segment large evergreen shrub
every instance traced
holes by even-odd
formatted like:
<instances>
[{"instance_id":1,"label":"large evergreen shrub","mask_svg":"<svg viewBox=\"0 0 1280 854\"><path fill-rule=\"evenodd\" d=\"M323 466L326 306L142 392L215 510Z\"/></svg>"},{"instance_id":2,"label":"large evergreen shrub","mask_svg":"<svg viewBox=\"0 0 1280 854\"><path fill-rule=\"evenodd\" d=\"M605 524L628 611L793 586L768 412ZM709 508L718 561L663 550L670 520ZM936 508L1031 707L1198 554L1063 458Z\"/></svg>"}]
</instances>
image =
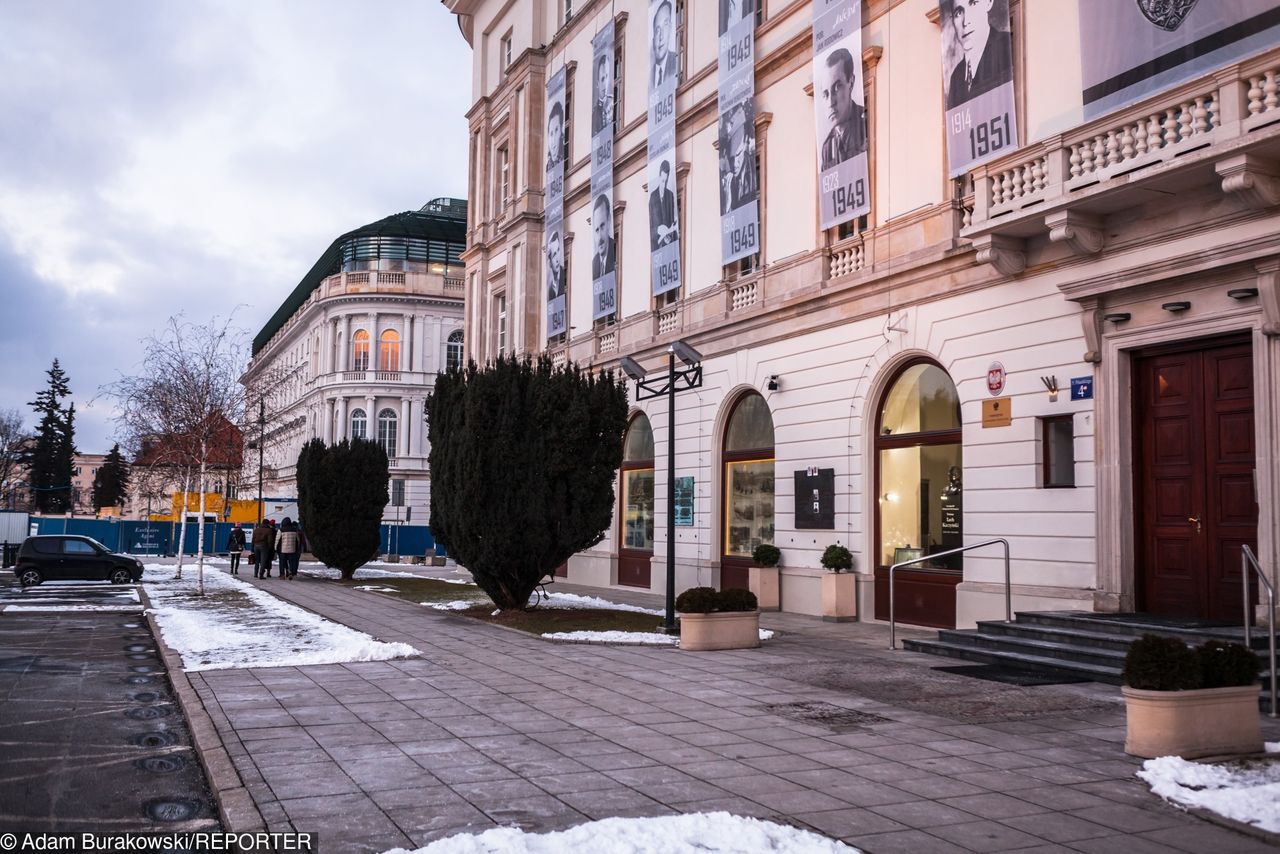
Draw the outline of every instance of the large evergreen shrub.
<instances>
[{"instance_id":1,"label":"large evergreen shrub","mask_svg":"<svg viewBox=\"0 0 1280 854\"><path fill-rule=\"evenodd\" d=\"M1200 661L1196 652L1180 639L1147 634L1133 642L1126 656L1123 675L1125 683L1133 688L1160 691L1190 690L1200 688L1202 683Z\"/></svg>"},{"instance_id":2,"label":"large evergreen shrub","mask_svg":"<svg viewBox=\"0 0 1280 854\"><path fill-rule=\"evenodd\" d=\"M297 469L299 515L311 552L326 565L339 569L344 580L351 579L355 571L375 556L379 545L382 514L388 502L388 459L382 447L374 442L360 439L346 440L327 447L321 439L313 439L304 446L299 455Z\"/></svg>"},{"instance_id":3,"label":"large evergreen shrub","mask_svg":"<svg viewBox=\"0 0 1280 854\"><path fill-rule=\"evenodd\" d=\"M626 387L609 372L595 376L574 365L554 369L549 358L502 357L481 370L474 363L439 375L426 407L429 422L432 532L500 608L524 608L537 585L569 557L600 542L612 521L615 479L621 462L627 411Z\"/></svg>"},{"instance_id":4,"label":"large evergreen shrub","mask_svg":"<svg viewBox=\"0 0 1280 854\"><path fill-rule=\"evenodd\" d=\"M1213 640L1209 640L1197 649L1200 663L1203 688L1234 687L1251 685L1258 681L1260 668L1258 656L1250 649L1242 644Z\"/></svg>"}]
</instances>

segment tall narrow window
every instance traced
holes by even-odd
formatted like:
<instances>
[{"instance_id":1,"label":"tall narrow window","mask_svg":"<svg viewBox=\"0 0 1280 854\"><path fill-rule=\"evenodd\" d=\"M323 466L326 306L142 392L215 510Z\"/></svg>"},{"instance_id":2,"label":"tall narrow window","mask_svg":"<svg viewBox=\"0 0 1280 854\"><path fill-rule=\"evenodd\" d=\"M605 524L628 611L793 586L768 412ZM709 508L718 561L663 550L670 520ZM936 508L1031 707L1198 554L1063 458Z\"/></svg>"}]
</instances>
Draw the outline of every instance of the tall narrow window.
<instances>
[{"instance_id":1,"label":"tall narrow window","mask_svg":"<svg viewBox=\"0 0 1280 854\"><path fill-rule=\"evenodd\" d=\"M574 13L573 10L573 0L564 0L564 21L566 24L571 21Z\"/></svg>"},{"instance_id":2,"label":"tall narrow window","mask_svg":"<svg viewBox=\"0 0 1280 854\"><path fill-rule=\"evenodd\" d=\"M683 83L686 78L687 26L686 0L676 0L675 9L675 43L678 54L679 83Z\"/></svg>"},{"instance_id":3,"label":"tall narrow window","mask_svg":"<svg viewBox=\"0 0 1280 854\"><path fill-rule=\"evenodd\" d=\"M390 496L392 506L399 507L404 506L405 500L405 479L391 479L391 485Z\"/></svg>"},{"instance_id":4,"label":"tall narrow window","mask_svg":"<svg viewBox=\"0 0 1280 854\"><path fill-rule=\"evenodd\" d=\"M564 117L562 137L563 141L563 159L567 170L571 161L571 147L573 116L574 75L570 71L566 76L566 82L564 94Z\"/></svg>"},{"instance_id":5,"label":"tall narrow window","mask_svg":"<svg viewBox=\"0 0 1280 854\"><path fill-rule=\"evenodd\" d=\"M400 336L395 330L386 330L381 334L380 339L378 371L398 371L400 363Z\"/></svg>"},{"instance_id":6,"label":"tall narrow window","mask_svg":"<svg viewBox=\"0 0 1280 854\"><path fill-rule=\"evenodd\" d=\"M368 440L368 421L366 413L363 409L356 409L352 411L350 418L350 432L352 439Z\"/></svg>"},{"instance_id":7,"label":"tall narrow window","mask_svg":"<svg viewBox=\"0 0 1280 854\"><path fill-rule=\"evenodd\" d=\"M737 401L727 423L722 461L724 470L723 491L722 561L721 588L746 587L754 548L763 543L772 543L774 538L774 432L772 418L766 401L758 394L747 394Z\"/></svg>"},{"instance_id":8,"label":"tall narrow window","mask_svg":"<svg viewBox=\"0 0 1280 854\"><path fill-rule=\"evenodd\" d=\"M463 331L459 329L452 332L448 337L446 345L446 370L461 369L463 365L464 349L464 344Z\"/></svg>"},{"instance_id":9,"label":"tall narrow window","mask_svg":"<svg viewBox=\"0 0 1280 854\"><path fill-rule=\"evenodd\" d=\"M512 61L512 32L508 31L501 39L500 44L500 61L501 69L504 73L508 69Z\"/></svg>"},{"instance_id":10,"label":"tall narrow window","mask_svg":"<svg viewBox=\"0 0 1280 854\"><path fill-rule=\"evenodd\" d=\"M500 295L496 297L496 348L498 355L505 355L507 344L507 308L505 295Z\"/></svg>"},{"instance_id":11,"label":"tall narrow window","mask_svg":"<svg viewBox=\"0 0 1280 854\"><path fill-rule=\"evenodd\" d=\"M359 371L368 370L369 364L370 337L368 332L362 329L356 332L353 337L352 370Z\"/></svg>"},{"instance_id":12,"label":"tall narrow window","mask_svg":"<svg viewBox=\"0 0 1280 854\"><path fill-rule=\"evenodd\" d=\"M624 81L625 65L624 61L625 45L623 34L619 32L615 41L613 77L613 128L615 136L619 133L624 121L623 101L624 93Z\"/></svg>"},{"instance_id":13,"label":"tall narrow window","mask_svg":"<svg viewBox=\"0 0 1280 854\"><path fill-rule=\"evenodd\" d=\"M377 424L377 442L384 450L388 458L394 460L397 456L397 416L393 409L385 408L378 413Z\"/></svg>"},{"instance_id":14,"label":"tall narrow window","mask_svg":"<svg viewBox=\"0 0 1280 854\"><path fill-rule=\"evenodd\" d=\"M505 146L498 149L498 165L499 197L500 203L503 208L509 205L511 193L509 148Z\"/></svg>"}]
</instances>

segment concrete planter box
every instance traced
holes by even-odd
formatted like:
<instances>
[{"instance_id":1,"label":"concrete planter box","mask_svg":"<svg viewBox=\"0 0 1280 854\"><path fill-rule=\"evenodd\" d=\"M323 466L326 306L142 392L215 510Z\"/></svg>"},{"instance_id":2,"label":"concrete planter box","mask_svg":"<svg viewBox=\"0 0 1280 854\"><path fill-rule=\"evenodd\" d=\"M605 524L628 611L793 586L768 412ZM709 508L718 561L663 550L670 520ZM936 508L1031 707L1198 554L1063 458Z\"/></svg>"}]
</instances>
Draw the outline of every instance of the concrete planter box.
<instances>
[{"instance_id":1,"label":"concrete planter box","mask_svg":"<svg viewBox=\"0 0 1280 854\"><path fill-rule=\"evenodd\" d=\"M764 611L778 611L780 607L780 567L760 567L754 566L749 569L749 589L757 598L759 610Z\"/></svg>"},{"instance_id":2,"label":"concrete planter box","mask_svg":"<svg viewBox=\"0 0 1280 854\"><path fill-rule=\"evenodd\" d=\"M851 572L831 573L822 576L822 617L824 621L839 622L855 621L857 614L856 589L856 576Z\"/></svg>"},{"instance_id":3,"label":"concrete planter box","mask_svg":"<svg viewBox=\"0 0 1280 854\"><path fill-rule=\"evenodd\" d=\"M1122 687L1127 715L1126 753L1143 758L1177 755L1187 759L1211 756L1258 753L1263 750L1258 707L1259 687L1255 684L1248 686L1175 691L1155 691Z\"/></svg>"},{"instance_id":4,"label":"concrete planter box","mask_svg":"<svg viewBox=\"0 0 1280 854\"><path fill-rule=\"evenodd\" d=\"M431 556L430 561L430 565L440 567L446 565L446 558L443 556Z\"/></svg>"},{"instance_id":5,"label":"concrete planter box","mask_svg":"<svg viewBox=\"0 0 1280 854\"><path fill-rule=\"evenodd\" d=\"M680 613L680 649L694 651L755 648L760 646L759 631L759 611L744 612Z\"/></svg>"}]
</instances>

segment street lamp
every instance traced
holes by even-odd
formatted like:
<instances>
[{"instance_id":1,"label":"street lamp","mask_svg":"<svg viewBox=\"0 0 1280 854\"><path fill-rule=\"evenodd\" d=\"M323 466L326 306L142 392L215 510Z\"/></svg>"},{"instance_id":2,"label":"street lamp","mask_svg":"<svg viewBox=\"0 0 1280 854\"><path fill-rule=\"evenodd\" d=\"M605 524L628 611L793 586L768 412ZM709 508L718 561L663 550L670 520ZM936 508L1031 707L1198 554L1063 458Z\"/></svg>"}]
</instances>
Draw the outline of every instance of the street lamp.
<instances>
[{"instance_id":1,"label":"street lamp","mask_svg":"<svg viewBox=\"0 0 1280 854\"><path fill-rule=\"evenodd\" d=\"M260 431L258 446L259 454L258 479L258 513L257 524L261 525L263 518L263 483L264 461L265 428L266 424L265 409L265 400L260 398L259 412L257 421Z\"/></svg>"},{"instance_id":2,"label":"street lamp","mask_svg":"<svg viewBox=\"0 0 1280 854\"><path fill-rule=\"evenodd\" d=\"M686 342L677 340L668 347L668 368L665 378L647 379L645 370L631 357L622 357L619 362L623 372L637 383L637 402L666 395L668 402L667 509L666 602L665 618L662 630L668 634L675 634L675 520L675 397L677 390L692 390L702 386L702 355ZM686 366L676 369L676 357Z\"/></svg>"}]
</instances>

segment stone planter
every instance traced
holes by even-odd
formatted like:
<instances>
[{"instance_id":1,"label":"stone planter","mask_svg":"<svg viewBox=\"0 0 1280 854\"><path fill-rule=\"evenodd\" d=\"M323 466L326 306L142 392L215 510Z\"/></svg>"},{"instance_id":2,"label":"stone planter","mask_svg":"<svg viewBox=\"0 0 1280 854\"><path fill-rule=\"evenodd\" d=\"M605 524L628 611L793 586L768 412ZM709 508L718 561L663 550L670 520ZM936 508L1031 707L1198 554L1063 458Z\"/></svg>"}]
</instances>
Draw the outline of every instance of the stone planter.
<instances>
[{"instance_id":1,"label":"stone planter","mask_svg":"<svg viewBox=\"0 0 1280 854\"><path fill-rule=\"evenodd\" d=\"M764 611L778 611L780 607L780 567L762 567L754 566L749 569L749 589L757 598L759 610Z\"/></svg>"},{"instance_id":2,"label":"stone planter","mask_svg":"<svg viewBox=\"0 0 1280 854\"><path fill-rule=\"evenodd\" d=\"M837 573L833 572L822 577L822 617L824 621L839 622L855 621L857 615L856 594L856 576L850 572Z\"/></svg>"},{"instance_id":3,"label":"stone planter","mask_svg":"<svg viewBox=\"0 0 1280 854\"><path fill-rule=\"evenodd\" d=\"M746 612L680 613L680 649L694 651L755 648L760 646L759 631L759 610Z\"/></svg>"},{"instance_id":4,"label":"stone planter","mask_svg":"<svg viewBox=\"0 0 1280 854\"><path fill-rule=\"evenodd\" d=\"M430 561L430 565L438 567L446 566L446 558L443 556L431 556Z\"/></svg>"},{"instance_id":5,"label":"stone planter","mask_svg":"<svg viewBox=\"0 0 1280 854\"><path fill-rule=\"evenodd\" d=\"M1122 687L1127 716L1126 753L1143 758L1177 755L1187 759L1211 756L1258 753L1263 750L1258 707L1259 687L1255 684L1248 686L1175 691L1156 691Z\"/></svg>"}]
</instances>

